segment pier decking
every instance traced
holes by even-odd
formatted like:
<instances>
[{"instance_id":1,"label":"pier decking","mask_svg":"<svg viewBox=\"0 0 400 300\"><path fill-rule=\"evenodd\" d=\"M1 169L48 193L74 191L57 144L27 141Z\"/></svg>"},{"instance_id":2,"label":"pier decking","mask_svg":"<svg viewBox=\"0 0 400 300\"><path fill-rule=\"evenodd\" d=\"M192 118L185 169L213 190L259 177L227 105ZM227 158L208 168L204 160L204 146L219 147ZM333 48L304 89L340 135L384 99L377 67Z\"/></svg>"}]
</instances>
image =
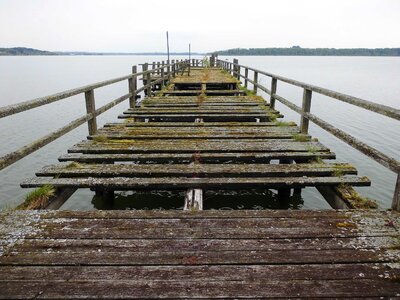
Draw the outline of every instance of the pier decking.
<instances>
[{"instance_id":1,"label":"pier decking","mask_svg":"<svg viewBox=\"0 0 400 300\"><path fill-rule=\"evenodd\" d=\"M149 298L305 298L400 297L399 218L398 213L363 211L290 211L279 210L261 211L208 211L199 212L169 211L104 211L82 212L60 211L34 211L6 213L0 214L1 255L0 260L0 295L2 299L20 298L56 299Z\"/></svg>"},{"instance_id":2,"label":"pier decking","mask_svg":"<svg viewBox=\"0 0 400 300\"><path fill-rule=\"evenodd\" d=\"M303 117L299 128L295 123L279 120L282 116L273 103L255 94L258 88L256 72L253 91L246 90L249 77L245 79L245 88L239 85L240 71L236 65L230 69L220 62L224 69L212 67L198 67L200 61L194 61L189 70L180 64L168 65L168 77L164 66L149 73L147 64L143 66L142 78L144 86L137 90L137 74L121 78L128 79L130 93L115 100L113 105L129 98L130 108L117 117L121 120L97 129L93 89L84 89L88 112L89 137L74 145L58 159L61 163L44 167L36 173L36 177L23 181L22 187L38 187L49 185L56 189L56 195L41 208L57 209L79 188L89 188L112 205L116 190L179 190L185 192L181 200L183 210L91 211L31 210L0 212L0 299L36 298L40 299L113 298L315 298L400 297L400 214L395 211L372 210L374 203L360 196L352 186L370 186L371 181L350 164L333 162L336 154L307 133L310 93L305 92ZM300 194L304 187L315 187L335 210L203 210L204 195L207 190L233 190L272 189L281 208L288 208L291 195ZM146 92L147 97L135 106L138 90ZM276 82L272 81L272 95L276 90ZM8 157L16 161L16 155Z\"/></svg>"}]
</instances>

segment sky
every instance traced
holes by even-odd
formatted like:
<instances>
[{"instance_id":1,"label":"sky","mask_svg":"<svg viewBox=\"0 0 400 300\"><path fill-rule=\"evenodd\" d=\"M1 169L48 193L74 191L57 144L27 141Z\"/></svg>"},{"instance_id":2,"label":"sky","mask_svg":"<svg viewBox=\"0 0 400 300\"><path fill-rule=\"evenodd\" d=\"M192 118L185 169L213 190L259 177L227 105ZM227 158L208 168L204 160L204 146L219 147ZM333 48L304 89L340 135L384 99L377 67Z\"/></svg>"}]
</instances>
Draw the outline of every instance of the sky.
<instances>
[{"instance_id":1,"label":"sky","mask_svg":"<svg viewBox=\"0 0 400 300\"><path fill-rule=\"evenodd\" d=\"M295 45L312 48L371 48L400 47L400 0L241 0L208 0L196 1L174 0L32 0L0 0L0 47L13 47L20 46L52 51L130 52L162 52L166 50L166 31L169 31L171 52L186 52L190 42L193 52L206 52L234 48L290 47Z\"/></svg>"}]
</instances>

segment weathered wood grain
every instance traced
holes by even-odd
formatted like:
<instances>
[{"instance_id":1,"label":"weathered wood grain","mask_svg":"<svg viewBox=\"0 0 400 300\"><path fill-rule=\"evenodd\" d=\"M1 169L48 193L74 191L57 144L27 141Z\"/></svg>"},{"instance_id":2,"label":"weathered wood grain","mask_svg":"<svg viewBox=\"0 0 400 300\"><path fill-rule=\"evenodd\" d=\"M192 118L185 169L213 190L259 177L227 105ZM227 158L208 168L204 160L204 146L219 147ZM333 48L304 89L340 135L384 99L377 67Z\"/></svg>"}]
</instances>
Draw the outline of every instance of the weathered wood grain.
<instances>
[{"instance_id":1,"label":"weathered wood grain","mask_svg":"<svg viewBox=\"0 0 400 300\"><path fill-rule=\"evenodd\" d=\"M34 297L55 299L76 298L152 298L156 297L183 298L257 298L276 297L314 298L397 297L399 290L400 263L398 231L399 213L387 211L300 211L269 210L265 211L200 211L194 212L170 211L19 211L0 213L0 298L9 299Z\"/></svg>"},{"instance_id":2,"label":"weathered wood grain","mask_svg":"<svg viewBox=\"0 0 400 300\"><path fill-rule=\"evenodd\" d=\"M73 153L164 153L171 153L222 152L226 153L233 152L318 152L328 151L330 150L318 142L311 141L309 142L300 142L285 140L273 140L233 139L217 140L207 139L197 140L195 139L191 140L172 139L168 140L110 140L106 142L85 141L78 144L69 149L68 152Z\"/></svg>"},{"instance_id":3,"label":"weathered wood grain","mask_svg":"<svg viewBox=\"0 0 400 300\"><path fill-rule=\"evenodd\" d=\"M165 177L159 178L122 177L104 178L34 178L25 180L21 183L21 187L27 188L38 187L45 185L51 185L57 188L75 187L84 188L91 188L117 190L144 189L144 190L153 189L182 189L193 188L216 189L240 189L263 188L269 188L274 189L313 186L333 186L341 184L347 184L355 186L369 186L371 183L367 177L343 176L341 177L278 177L274 178L268 177L261 178L257 177L252 178L240 177L210 178Z\"/></svg>"},{"instance_id":4,"label":"weathered wood grain","mask_svg":"<svg viewBox=\"0 0 400 300\"><path fill-rule=\"evenodd\" d=\"M139 154L91 154L69 153L59 157L59 161L63 162L68 161L73 161L85 163L102 163L123 162L160 163L164 162L173 163L188 163L193 161L193 154L187 153L177 153L171 154L167 153ZM309 161L317 158L326 159L335 159L335 154L331 152L281 152L259 153L253 153L249 152L239 153L229 152L231 153L201 153L201 163L220 163L229 162L236 163L241 162L266 163L276 159L290 159L298 161Z\"/></svg>"},{"instance_id":5,"label":"weathered wood grain","mask_svg":"<svg viewBox=\"0 0 400 300\"><path fill-rule=\"evenodd\" d=\"M158 176L219 177L229 176L242 177L293 177L297 176L301 177L308 176L332 176L339 171L343 174L357 174L356 170L353 166L346 164L322 164L314 163L283 165L271 164L208 164L192 163L190 164L146 164L142 165L134 164L117 165L111 164L104 164L54 165L46 166L36 173L37 176L85 177L111 177L115 176L134 177L138 176L153 177Z\"/></svg>"}]
</instances>

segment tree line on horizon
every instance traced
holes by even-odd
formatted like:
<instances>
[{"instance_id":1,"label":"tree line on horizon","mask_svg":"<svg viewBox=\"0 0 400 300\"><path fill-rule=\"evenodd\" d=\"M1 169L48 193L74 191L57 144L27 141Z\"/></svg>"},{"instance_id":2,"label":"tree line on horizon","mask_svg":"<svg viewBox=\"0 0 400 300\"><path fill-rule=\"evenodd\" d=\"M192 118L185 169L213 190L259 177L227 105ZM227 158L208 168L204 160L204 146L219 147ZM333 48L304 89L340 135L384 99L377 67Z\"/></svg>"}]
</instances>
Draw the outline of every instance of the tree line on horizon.
<instances>
[{"instance_id":1,"label":"tree line on horizon","mask_svg":"<svg viewBox=\"0 0 400 300\"><path fill-rule=\"evenodd\" d=\"M400 56L400 48L345 48L341 49L333 48L302 48L299 46L294 46L290 48L237 48L225 50L218 51L214 52L220 55L228 55L226 56L234 55L249 56L253 55L264 56L272 56L276 55L287 56Z\"/></svg>"}]
</instances>

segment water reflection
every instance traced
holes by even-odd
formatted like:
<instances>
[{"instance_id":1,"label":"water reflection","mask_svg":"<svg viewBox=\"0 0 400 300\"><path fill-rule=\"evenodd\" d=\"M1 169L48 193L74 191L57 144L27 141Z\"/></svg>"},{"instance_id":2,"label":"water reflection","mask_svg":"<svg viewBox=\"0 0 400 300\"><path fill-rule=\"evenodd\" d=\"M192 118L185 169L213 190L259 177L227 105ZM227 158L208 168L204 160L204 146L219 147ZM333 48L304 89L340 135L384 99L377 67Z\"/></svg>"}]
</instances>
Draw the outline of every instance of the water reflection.
<instances>
[{"instance_id":1,"label":"water reflection","mask_svg":"<svg viewBox=\"0 0 400 300\"><path fill-rule=\"evenodd\" d=\"M274 209L299 209L303 207L304 203L303 198L298 193L291 196L284 201L279 201L277 193L270 190L262 189L253 189L251 190L221 190L215 191L211 190L204 192L204 209L217 209L222 210L245 209L255 210ZM108 199L100 196L93 196L92 201L94 208L101 210L137 210L141 209L145 210L162 209L174 209L183 210L185 191L169 191L163 190L161 191L138 191L116 192L113 200Z\"/></svg>"}]
</instances>

